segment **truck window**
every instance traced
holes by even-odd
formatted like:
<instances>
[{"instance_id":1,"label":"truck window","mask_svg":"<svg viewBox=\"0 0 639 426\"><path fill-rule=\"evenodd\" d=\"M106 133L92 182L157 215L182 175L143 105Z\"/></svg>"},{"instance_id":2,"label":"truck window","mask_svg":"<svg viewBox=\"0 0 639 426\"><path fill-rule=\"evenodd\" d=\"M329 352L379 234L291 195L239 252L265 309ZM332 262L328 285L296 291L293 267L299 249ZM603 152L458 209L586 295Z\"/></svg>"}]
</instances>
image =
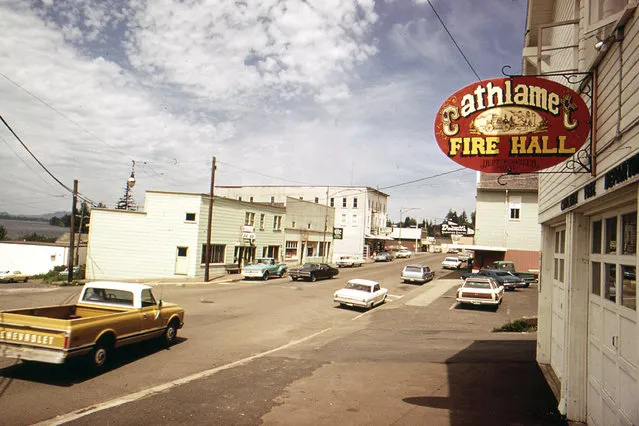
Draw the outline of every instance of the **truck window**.
<instances>
[{"instance_id":1,"label":"truck window","mask_svg":"<svg viewBox=\"0 0 639 426\"><path fill-rule=\"evenodd\" d=\"M144 307L151 306L155 306L156 302L152 294L150 289L143 289L141 295L141 306Z\"/></svg>"}]
</instances>

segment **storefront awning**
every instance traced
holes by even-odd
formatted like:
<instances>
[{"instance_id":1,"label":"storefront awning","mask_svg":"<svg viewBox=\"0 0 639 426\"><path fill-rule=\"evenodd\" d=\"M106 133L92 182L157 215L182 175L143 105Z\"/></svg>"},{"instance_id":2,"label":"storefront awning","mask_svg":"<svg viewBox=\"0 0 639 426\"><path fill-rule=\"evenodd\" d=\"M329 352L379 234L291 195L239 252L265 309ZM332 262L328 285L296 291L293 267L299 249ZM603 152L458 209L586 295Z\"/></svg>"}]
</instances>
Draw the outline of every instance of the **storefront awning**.
<instances>
[{"instance_id":1,"label":"storefront awning","mask_svg":"<svg viewBox=\"0 0 639 426\"><path fill-rule=\"evenodd\" d=\"M395 240L391 237L382 235L377 235L365 234L365 238L369 239L386 240Z\"/></svg>"}]
</instances>

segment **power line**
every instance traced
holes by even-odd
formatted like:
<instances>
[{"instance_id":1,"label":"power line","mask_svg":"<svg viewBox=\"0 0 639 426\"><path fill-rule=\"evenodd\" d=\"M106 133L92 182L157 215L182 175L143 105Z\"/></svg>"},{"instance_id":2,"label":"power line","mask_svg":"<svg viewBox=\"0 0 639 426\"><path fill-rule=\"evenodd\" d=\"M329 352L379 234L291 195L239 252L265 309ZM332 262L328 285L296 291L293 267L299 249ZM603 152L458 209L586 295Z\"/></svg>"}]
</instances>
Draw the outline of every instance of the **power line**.
<instances>
[{"instance_id":1,"label":"power line","mask_svg":"<svg viewBox=\"0 0 639 426\"><path fill-rule=\"evenodd\" d=\"M54 175L47 168L33 153L20 138L13 130L0 114L0 120L20 143L24 148L39 165L44 169L47 174L51 177L59 184L70 193L74 193L75 192L63 183ZM95 206L97 204L86 197L78 193L78 197L87 202Z\"/></svg>"},{"instance_id":2,"label":"power line","mask_svg":"<svg viewBox=\"0 0 639 426\"><path fill-rule=\"evenodd\" d=\"M380 190L384 190L401 186L407 185L409 184L418 182L439 177L457 172L464 170L468 170L466 168L463 167L456 169L438 174L418 179L401 183L384 187L377 188Z\"/></svg>"},{"instance_id":3,"label":"power line","mask_svg":"<svg viewBox=\"0 0 639 426\"><path fill-rule=\"evenodd\" d=\"M478 80L482 80L473 66L465 55L456 41L435 9L431 2L431 0L427 0L431 8L440 22L444 29L448 34L454 44L474 74Z\"/></svg>"}]
</instances>

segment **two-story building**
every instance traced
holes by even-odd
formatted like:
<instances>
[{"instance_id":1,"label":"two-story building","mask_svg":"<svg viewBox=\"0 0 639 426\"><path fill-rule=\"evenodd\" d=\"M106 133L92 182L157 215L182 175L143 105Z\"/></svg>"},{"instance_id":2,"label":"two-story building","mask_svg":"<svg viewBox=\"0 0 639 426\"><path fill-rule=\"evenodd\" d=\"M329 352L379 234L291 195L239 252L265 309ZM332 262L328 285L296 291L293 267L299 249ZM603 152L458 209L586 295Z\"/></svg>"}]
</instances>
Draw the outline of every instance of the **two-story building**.
<instances>
[{"instance_id":1,"label":"two-story building","mask_svg":"<svg viewBox=\"0 0 639 426\"><path fill-rule=\"evenodd\" d=\"M214 188L216 194L241 201L268 203L284 203L287 196L333 208L332 212L334 223L334 241L332 261L342 255L363 255L367 257L380 242L393 239L387 234L391 231L386 228L387 218L388 195L378 190L363 186L218 186Z\"/></svg>"},{"instance_id":2,"label":"two-story building","mask_svg":"<svg viewBox=\"0 0 639 426\"><path fill-rule=\"evenodd\" d=\"M572 158L539 174L539 215L542 257L539 290L537 360L558 397L560 411L570 420L596 425L639 425L639 331L637 305L637 213L639 206L639 26L636 1L618 0L529 0L522 68L526 75L544 75L577 91L590 108L591 122L578 124L591 126L590 138Z\"/></svg>"}]
</instances>

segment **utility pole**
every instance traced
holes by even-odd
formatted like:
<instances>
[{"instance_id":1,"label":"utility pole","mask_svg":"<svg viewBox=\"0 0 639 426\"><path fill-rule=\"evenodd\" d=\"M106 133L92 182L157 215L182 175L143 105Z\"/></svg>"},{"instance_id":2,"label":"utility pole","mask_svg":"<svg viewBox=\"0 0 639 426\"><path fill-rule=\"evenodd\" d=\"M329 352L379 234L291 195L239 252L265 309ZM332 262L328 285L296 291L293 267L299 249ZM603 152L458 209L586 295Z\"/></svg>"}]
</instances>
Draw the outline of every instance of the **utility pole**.
<instances>
[{"instance_id":1,"label":"utility pole","mask_svg":"<svg viewBox=\"0 0 639 426\"><path fill-rule=\"evenodd\" d=\"M327 262L326 255L328 254L326 248L326 234L328 227L328 217L329 195L329 186L327 186L326 195L325 219L324 229L323 242L323 251L324 249L323 258L324 262Z\"/></svg>"},{"instance_id":2,"label":"utility pole","mask_svg":"<svg viewBox=\"0 0 639 426\"><path fill-rule=\"evenodd\" d=\"M212 217L213 208L214 186L215 178L216 162L216 158L214 155L212 158L212 163L211 178L209 200L208 214L207 225L207 240L205 252L206 253L205 264L205 282L208 282L210 278L210 274L209 269L211 253L211 239Z\"/></svg>"},{"instance_id":3,"label":"utility pole","mask_svg":"<svg viewBox=\"0 0 639 426\"><path fill-rule=\"evenodd\" d=\"M86 203L82 202L84 203L81 203L81 208L80 221L78 229L78 237L76 247L75 258L75 262L78 266L79 264L79 252L81 243L81 239L82 229L84 219L84 215L86 207Z\"/></svg>"},{"instance_id":4,"label":"utility pole","mask_svg":"<svg viewBox=\"0 0 639 426\"><path fill-rule=\"evenodd\" d=\"M68 272L67 281L70 285L73 279L74 256L74 249L75 223L74 219L76 208L77 200L78 184L78 180L74 180L73 194L71 215L70 220L70 239L68 259Z\"/></svg>"}]
</instances>

